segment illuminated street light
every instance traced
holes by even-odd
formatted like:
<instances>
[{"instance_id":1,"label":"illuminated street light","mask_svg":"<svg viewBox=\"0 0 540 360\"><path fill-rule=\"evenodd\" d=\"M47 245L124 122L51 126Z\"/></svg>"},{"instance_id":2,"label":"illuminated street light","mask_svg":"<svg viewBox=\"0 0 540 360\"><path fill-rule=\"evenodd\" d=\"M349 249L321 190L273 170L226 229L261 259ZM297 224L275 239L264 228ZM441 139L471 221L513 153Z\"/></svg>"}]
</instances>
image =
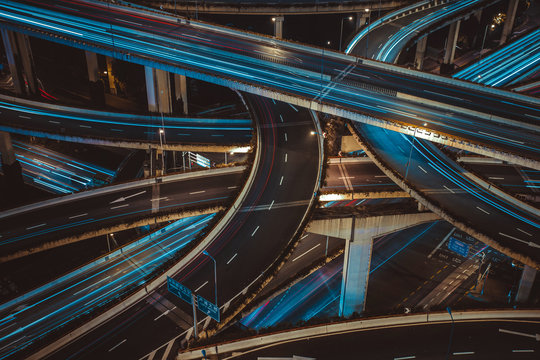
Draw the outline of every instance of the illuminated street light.
<instances>
[{"instance_id":1,"label":"illuminated street light","mask_svg":"<svg viewBox=\"0 0 540 360\"><path fill-rule=\"evenodd\" d=\"M215 303L216 307L218 307L217 290L217 264L215 259L209 254L207 250L204 250L202 253L212 259L214 263L214 275L215 293Z\"/></svg>"},{"instance_id":2,"label":"illuminated street light","mask_svg":"<svg viewBox=\"0 0 540 360\"><path fill-rule=\"evenodd\" d=\"M352 21L354 17L350 16L349 17L343 18L341 20L340 34L339 45L339 51L341 52L342 47L342 43L343 27L343 23L345 19L349 19L347 20Z\"/></svg>"},{"instance_id":3,"label":"illuminated street light","mask_svg":"<svg viewBox=\"0 0 540 360\"><path fill-rule=\"evenodd\" d=\"M274 22L277 20L275 19L277 18L273 17L270 19Z\"/></svg>"}]
</instances>

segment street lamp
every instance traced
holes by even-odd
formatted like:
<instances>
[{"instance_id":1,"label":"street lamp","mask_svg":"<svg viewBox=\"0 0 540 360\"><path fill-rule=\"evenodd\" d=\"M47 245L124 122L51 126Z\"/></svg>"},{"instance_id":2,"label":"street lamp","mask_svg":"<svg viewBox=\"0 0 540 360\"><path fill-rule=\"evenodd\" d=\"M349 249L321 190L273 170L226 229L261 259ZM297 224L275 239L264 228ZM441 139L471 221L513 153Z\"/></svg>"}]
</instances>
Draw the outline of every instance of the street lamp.
<instances>
[{"instance_id":1,"label":"street lamp","mask_svg":"<svg viewBox=\"0 0 540 360\"><path fill-rule=\"evenodd\" d=\"M449 314L451 318L452 324L449 341L448 347L446 355L446 359L448 360L449 358L452 341L453 334L454 330L454 321L451 309L450 307L446 307L446 309Z\"/></svg>"},{"instance_id":2,"label":"street lamp","mask_svg":"<svg viewBox=\"0 0 540 360\"><path fill-rule=\"evenodd\" d=\"M368 47L369 43L370 25L370 20L371 14L370 9L366 8L365 7L365 12L368 13L368 22L367 29L366 46L366 52L365 57L368 58Z\"/></svg>"},{"instance_id":3,"label":"street lamp","mask_svg":"<svg viewBox=\"0 0 540 360\"><path fill-rule=\"evenodd\" d=\"M218 307L217 292L217 264L215 259L209 254L207 250L204 250L202 253L212 259L214 263L214 274L215 292L215 303L216 307Z\"/></svg>"},{"instance_id":4,"label":"street lamp","mask_svg":"<svg viewBox=\"0 0 540 360\"><path fill-rule=\"evenodd\" d=\"M350 16L346 18L341 18L340 36L339 45L339 51L341 52L342 47L342 43L343 27L343 23L345 19L349 19L347 20L352 21L354 17Z\"/></svg>"},{"instance_id":5,"label":"street lamp","mask_svg":"<svg viewBox=\"0 0 540 360\"><path fill-rule=\"evenodd\" d=\"M323 137L324 138L326 137L326 133L325 132L321 133L315 131L311 131L310 134L313 135L319 135Z\"/></svg>"}]
</instances>

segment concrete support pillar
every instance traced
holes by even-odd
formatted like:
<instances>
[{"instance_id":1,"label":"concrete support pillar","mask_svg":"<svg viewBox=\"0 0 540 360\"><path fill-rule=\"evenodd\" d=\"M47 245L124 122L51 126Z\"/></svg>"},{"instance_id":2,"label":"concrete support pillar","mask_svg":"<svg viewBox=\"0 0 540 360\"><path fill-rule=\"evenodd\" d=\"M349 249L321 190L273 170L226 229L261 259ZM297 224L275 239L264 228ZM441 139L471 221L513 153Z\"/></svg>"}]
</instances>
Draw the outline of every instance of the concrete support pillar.
<instances>
[{"instance_id":1,"label":"concrete support pillar","mask_svg":"<svg viewBox=\"0 0 540 360\"><path fill-rule=\"evenodd\" d=\"M23 94L23 88L21 79L16 62L16 58L18 57L18 53L16 45L16 41L13 32L12 32L4 28L0 29L8 63L14 86L15 92L19 95Z\"/></svg>"},{"instance_id":2,"label":"concrete support pillar","mask_svg":"<svg viewBox=\"0 0 540 360\"><path fill-rule=\"evenodd\" d=\"M183 114L186 115L188 114L188 103L187 84L187 80L185 76L177 74L174 74L174 78L175 94L176 101L182 101L183 109Z\"/></svg>"},{"instance_id":3,"label":"concrete support pillar","mask_svg":"<svg viewBox=\"0 0 540 360\"><path fill-rule=\"evenodd\" d=\"M519 0L510 0L508 9L501 37L499 44L501 45L505 43L510 35L512 31L519 2Z\"/></svg>"},{"instance_id":4,"label":"concrete support pillar","mask_svg":"<svg viewBox=\"0 0 540 360\"><path fill-rule=\"evenodd\" d=\"M87 51L85 51L86 60L87 64L88 78L90 82L97 82L100 78L98 63L97 54L93 52Z\"/></svg>"},{"instance_id":5,"label":"concrete support pillar","mask_svg":"<svg viewBox=\"0 0 540 360\"><path fill-rule=\"evenodd\" d=\"M147 92L148 110L151 112L172 113L170 90L170 84L169 73L165 71L145 66L145 75Z\"/></svg>"},{"instance_id":6,"label":"concrete support pillar","mask_svg":"<svg viewBox=\"0 0 540 360\"><path fill-rule=\"evenodd\" d=\"M284 17L282 16L276 16L272 18L272 19L274 23L274 36L279 39L281 39L283 35L283 27Z\"/></svg>"},{"instance_id":7,"label":"concrete support pillar","mask_svg":"<svg viewBox=\"0 0 540 360\"><path fill-rule=\"evenodd\" d=\"M430 221L438 220L438 216L432 213L422 213L420 214L412 214L368 217L364 218L347 218L316 220L310 223L307 231L318 234L346 239L339 315L345 317L350 317L354 312L363 313L367 292L370 269L373 238L408 227Z\"/></svg>"},{"instance_id":8,"label":"concrete support pillar","mask_svg":"<svg viewBox=\"0 0 540 360\"><path fill-rule=\"evenodd\" d=\"M449 32L446 45L445 53L443 62L446 64L452 64L454 60L455 53L455 49L457 42L459 34L460 25L461 21L459 20L450 25Z\"/></svg>"},{"instance_id":9,"label":"concrete support pillar","mask_svg":"<svg viewBox=\"0 0 540 360\"><path fill-rule=\"evenodd\" d=\"M6 29L1 29L2 37L10 70L14 85L15 92L20 95L25 93L28 94L34 94L38 91L37 84L37 80L35 74L31 50L28 36L19 33L15 33Z\"/></svg>"},{"instance_id":10,"label":"concrete support pillar","mask_svg":"<svg viewBox=\"0 0 540 360\"><path fill-rule=\"evenodd\" d=\"M14 151L11 140L10 134L6 132L0 132L0 152L2 156L2 165L12 165L16 160L15 152Z\"/></svg>"},{"instance_id":11,"label":"concrete support pillar","mask_svg":"<svg viewBox=\"0 0 540 360\"><path fill-rule=\"evenodd\" d=\"M110 93L111 94L115 95L118 93L117 92L114 75L112 67L112 64L114 59L110 57L106 57L107 71L108 82Z\"/></svg>"},{"instance_id":12,"label":"concrete support pillar","mask_svg":"<svg viewBox=\"0 0 540 360\"><path fill-rule=\"evenodd\" d=\"M477 10L474 14L474 15L479 23L481 23L482 13L483 15L483 9L481 9Z\"/></svg>"},{"instance_id":13,"label":"concrete support pillar","mask_svg":"<svg viewBox=\"0 0 540 360\"><path fill-rule=\"evenodd\" d=\"M3 171L7 186L4 194L0 194L0 198L5 198L6 200L10 200L17 196L19 188L23 183L22 170L19 162L17 161L12 144L10 134L5 132L0 132L0 150L2 161L2 171Z\"/></svg>"},{"instance_id":14,"label":"concrete support pillar","mask_svg":"<svg viewBox=\"0 0 540 360\"><path fill-rule=\"evenodd\" d=\"M16 33L17 40L18 44L21 61L23 68L23 74L27 88L27 92L30 94L36 94L38 90L37 79L35 73L29 39L27 35L20 33Z\"/></svg>"},{"instance_id":15,"label":"concrete support pillar","mask_svg":"<svg viewBox=\"0 0 540 360\"><path fill-rule=\"evenodd\" d=\"M517 303L525 303L528 301L530 293L535 281L536 273L535 269L525 264L520 281L518 290L515 301Z\"/></svg>"},{"instance_id":16,"label":"concrete support pillar","mask_svg":"<svg viewBox=\"0 0 540 360\"><path fill-rule=\"evenodd\" d=\"M369 17L369 12L361 12L356 14L356 18L355 27L356 32L365 25L366 25Z\"/></svg>"},{"instance_id":17,"label":"concrete support pillar","mask_svg":"<svg viewBox=\"0 0 540 360\"><path fill-rule=\"evenodd\" d=\"M415 68L418 70L422 70L423 66L423 63L427 46L427 43L428 35L427 35L423 37L417 42L417 45L415 59Z\"/></svg>"}]
</instances>

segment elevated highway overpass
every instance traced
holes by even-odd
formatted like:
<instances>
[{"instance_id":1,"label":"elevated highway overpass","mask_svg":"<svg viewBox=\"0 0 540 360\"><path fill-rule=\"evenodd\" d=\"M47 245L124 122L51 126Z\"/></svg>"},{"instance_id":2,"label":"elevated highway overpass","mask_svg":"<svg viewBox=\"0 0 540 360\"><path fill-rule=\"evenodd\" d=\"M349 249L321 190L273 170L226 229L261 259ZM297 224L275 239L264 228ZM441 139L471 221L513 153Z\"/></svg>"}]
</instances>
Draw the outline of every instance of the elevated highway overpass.
<instances>
[{"instance_id":1,"label":"elevated highway overpass","mask_svg":"<svg viewBox=\"0 0 540 360\"><path fill-rule=\"evenodd\" d=\"M60 0L45 4L28 0L20 3L6 2L0 10L0 16L7 28L126 60L246 91L357 121L416 136L436 142L495 157L533 168L540 168L538 125L540 117L539 100L529 97L446 78L427 74L341 54L323 49L300 45L170 16L157 15L147 11L130 9L120 6L82 2L65 3Z\"/></svg>"}]
</instances>

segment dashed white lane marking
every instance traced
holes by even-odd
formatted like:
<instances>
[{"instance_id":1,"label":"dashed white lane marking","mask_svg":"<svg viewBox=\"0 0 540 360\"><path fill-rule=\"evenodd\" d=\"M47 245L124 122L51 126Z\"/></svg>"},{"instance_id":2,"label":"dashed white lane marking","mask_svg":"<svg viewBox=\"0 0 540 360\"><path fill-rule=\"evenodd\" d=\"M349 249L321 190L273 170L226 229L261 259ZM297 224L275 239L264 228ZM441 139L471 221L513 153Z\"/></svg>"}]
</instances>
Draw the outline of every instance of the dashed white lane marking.
<instances>
[{"instance_id":1,"label":"dashed white lane marking","mask_svg":"<svg viewBox=\"0 0 540 360\"><path fill-rule=\"evenodd\" d=\"M475 353L471 351L464 351L462 352L455 352L452 354L457 356L461 355L472 355Z\"/></svg>"},{"instance_id":2,"label":"dashed white lane marking","mask_svg":"<svg viewBox=\"0 0 540 360\"><path fill-rule=\"evenodd\" d=\"M393 359L395 360L403 360L414 359L417 357L413 355L411 356L397 357Z\"/></svg>"},{"instance_id":3,"label":"dashed white lane marking","mask_svg":"<svg viewBox=\"0 0 540 360\"><path fill-rule=\"evenodd\" d=\"M271 209L273 205L275 200L272 200L272 201L268 209L268 210L272 210Z\"/></svg>"},{"instance_id":4,"label":"dashed white lane marking","mask_svg":"<svg viewBox=\"0 0 540 360\"><path fill-rule=\"evenodd\" d=\"M208 282L208 279L207 281L198 287L195 291L196 292L197 292L205 286Z\"/></svg>"},{"instance_id":5,"label":"dashed white lane marking","mask_svg":"<svg viewBox=\"0 0 540 360\"><path fill-rule=\"evenodd\" d=\"M280 186L281 186L283 182L284 176L282 176L280 180Z\"/></svg>"},{"instance_id":6,"label":"dashed white lane marking","mask_svg":"<svg viewBox=\"0 0 540 360\"><path fill-rule=\"evenodd\" d=\"M227 189L234 189L238 187L236 186L231 186L227 187Z\"/></svg>"},{"instance_id":7,"label":"dashed white lane marking","mask_svg":"<svg viewBox=\"0 0 540 360\"><path fill-rule=\"evenodd\" d=\"M515 349L513 350L512 351L512 352L517 353L532 353L535 351L532 349Z\"/></svg>"},{"instance_id":8,"label":"dashed white lane marking","mask_svg":"<svg viewBox=\"0 0 540 360\"><path fill-rule=\"evenodd\" d=\"M190 191L189 195L193 195L203 193L206 191L204 190L201 191L191 192Z\"/></svg>"},{"instance_id":9,"label":"dashed white lane marking","mask_svg":"<svg viewBox=\"0 0 540 360\"><path fill-rule=\"evenodd\" d=\"M237 253L236 253L225 263L228 265L234 260L237 255Z\"/></svg>"},{"instance_id":10,"label":"dashed white lane marking","mask_svg":"<svg viewBox=\"0 0 540 360\"><path fill-rule=\"evenodd\" d=\"M298 109L291 104L288 105L297 112L298 112Z\"/></svg>"},{"instance_id":11,"label":"dashed white lane marking","mask_svg":"<svg viewBox=\"0 0 540 360\"><path fill-rule=\"evenodd\" d=\"M120 343L119 343L114 346L107 351L110 352L114 350L121 345L127 341L127 339L122 340Z\"/></svg>"},{"instance_id":12,"label":"dashed white lane marking","mask_svg":"<svg viewBox=\"0 0 540 360\"><path fill-rule=\"evenodd\" d=\"M280 119L283 124L284 121L282 116L280 113L279 117L280 115Z\"/></svg>"},{"instance_id":13,"label":"dashed white lane marking","mask_svg":"<svg viewBox=\"0 0 540 360\"><path fill-rule=\"evenodd\" d=\"M174 310L177 307L175 306L172 307L174 308L168 309L154 319L154 321L155 321L164 316L165 316L170 313L170 311Z\"/></svg>"},{"instance_id":14,"label":"dashed white lane marking","mask_svg":"<svg viewBox=\"0 0 540 360\"><path fill-rule=\"evenodd\" d=\"M427 173L427 171L422 167L418 165L418 169L419 168L425 173Z\"/></svg>"},{"instance_id":15,"label":"dashed white lane marking","mask_svg":"<svg viewBox=\"0 0 540 360\"><path fill-rule=\"evenodd\" d=\"M31 117L22 115L18 115L19 118L30 119L31 119Z\"/></svg>"},{"instance_id":16,"label":"dashed white lane marking","mask_svg":"<svg viewBox=\"0 0 540 360\"><path fill-rule=\"evenodd\" d=\"M78 125L82 128L91 128L91 126L85 125Z\"/></svg>"},{"instance_id":17,"label":"dashed white lane marking","mask_svg":"<svg viewBox=\"0 0 540 360\"><path fill-rule=\"evenodd\" d=\"M260 226L257 226L251 235L253 237L258 230Z\"/></svg>"},{"instance_id":18,"label":"dashed white lane marking","mask_svg":"<svg viewBox=\"0 0 540 360\"><path fill-rule=\"evenodd\" d=\"M60 122L58 121L49 120L48 122L51 123L56 124L60 124Z\"/></svg>"},{"instance_id":19,"label":"dashed white lane marking","mask_svg":"<svg viewBox=\"0 0 540 360\"><path fill-rule=\"evenodd\" d=\"M88 213L83 213L85 214L81 214L69 217L69 219L72 219L88 215Z\"/></svg>"},{"instance_id":20,"label":"dashed white lane marking","mask_svg":"<svg viewBox=\"0 0 540 360\"><path fill-rule=\"evenodd\" d=\"M319 242L318 244L311 248L305 252L298 256L294 259L291 261L293 262L297 260L305 255L316 248L321 245Z\"/></svg>"},{"instance_id":21,"label":"dashed white lane marking","mask_svg":"<svg viewBox=\"0 0 540 360\"><path fill-rule=\"evenodd\" d=\"M284 163L285 162L286 163L288 159L288 155L286 152L285 157Z\"/></svg>"},{"instance_id":22,"label":"dashed white lane marking","mask_svg":"<svg viewBox=\"0 0 540 360\"><path fill-rule=\"evenodd\" d=\"M110 208L111 210L114 209L125 207L130 205L128 204L125 204L116 206Z\"/></svg>"},{"instance_id":23,"label":"dashed white lane marking","mask_svg":"<svg viewBox=\"0 0 540 360\"><path fill-rule=\"evenodd\" d=\"M476 207L477 209L483 212L484 212L484 213L489 215L490 213L487 211L477 206Z\"/></svg>"},{"instance_id":24,"label":"dashed white lane marking","mask_svg":"<svg viewBox=\"0 0 540 360\"><path fill-rule=\"evenodd\" d=\"M533 235L519 228L517 228L515 229L527 235L532 237Z\"/></svg>"},{"instance_id":25,"label":"dashed white lane marking","mask_svg":"<svg viewBox=\"0 0 540 360\"><path fill-rule=\"evenodd\" d=\"M135 22L130 21L117 18L115 18L115 20L120 21L126 23L127 23L138 26L142 26L142 24Z\"/></svg>"},{"instance_id":26,"label":"dashed white lane marking","mask_svg":"<svg viewBox=\"0 0 540 360\"><path fill-rule=\"evenodd\" d=\"M46 225L46 223L42 223L42 224L37 225L25 228L28 230L30 230L36 228L41 227Z\"/></svg>"},{"instance_id":27,"label":"dashed white lane marking","mask_svg":"<svg viewBox=\"0 0 540 360\"><path fill-rule=\"evenodd\" d=\"M442 186L447 190L452 193L455 193L453 190L444 185Z\"/></svg>"}]
</instances>

